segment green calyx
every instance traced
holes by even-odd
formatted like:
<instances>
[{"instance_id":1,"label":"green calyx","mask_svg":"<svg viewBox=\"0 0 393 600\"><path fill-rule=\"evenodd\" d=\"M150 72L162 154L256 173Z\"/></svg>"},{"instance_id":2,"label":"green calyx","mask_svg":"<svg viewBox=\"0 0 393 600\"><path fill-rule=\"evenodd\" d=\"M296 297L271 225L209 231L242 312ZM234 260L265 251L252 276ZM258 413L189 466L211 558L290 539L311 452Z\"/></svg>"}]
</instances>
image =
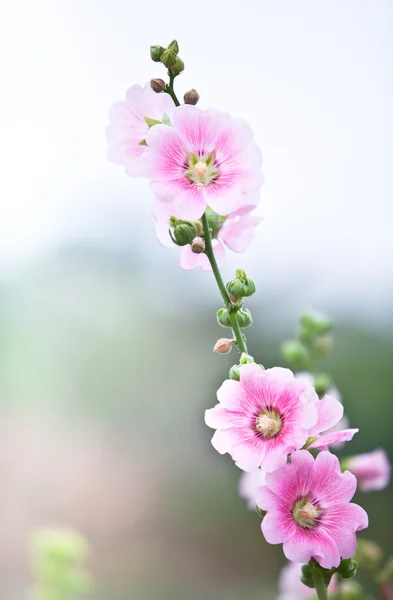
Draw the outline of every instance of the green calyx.
<instances>
[{"instance_id":1,"label":"green calyx","mask_svg":"<svg viewBox=\"0 0 393 600\"><path fill-rule=\"evenodd\" d=\"M173 234L170 229L170 235L172 240L176 245L180 246L184 246L191 243L197 235L197 230L195 226L191 223L187 222L180 222L175 225L173 229Z\"/></svg>"},{"instance_id":2,"label":"green calyx","mask_svg":"<svg viewBox=\"0 0 393 600\"><path fill-rule=\"evenodd\" d=\"M283 356L288 363L297 367L307 368L310 360L310 353L308 349L302 342L295 340L286 340L282 345L282 352Z\"/></svg>"},{"instance_id":3,"label":"green calyx","mask_svg":"<svg viewBox=\"0 0 393 600\"><path fill-rule=\"evenodd\" d=\"M241 298L250 296L254 294L256 290L255 282L249 278L247 276L244 270L240 269L237 269L235 279L227 283L226 289L229 295L236 298Z\"/></svg>"}]
</instances>

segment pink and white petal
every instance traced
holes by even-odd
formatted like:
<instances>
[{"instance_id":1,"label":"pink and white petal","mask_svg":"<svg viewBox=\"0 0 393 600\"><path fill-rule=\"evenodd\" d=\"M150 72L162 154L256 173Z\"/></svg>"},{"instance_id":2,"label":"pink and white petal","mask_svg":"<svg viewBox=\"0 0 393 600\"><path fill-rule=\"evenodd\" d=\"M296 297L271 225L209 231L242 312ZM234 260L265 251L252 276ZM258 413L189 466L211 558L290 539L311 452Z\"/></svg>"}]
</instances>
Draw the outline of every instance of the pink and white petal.
<instances>
[{"instance_id":1,"label":"pink and white petal","mask_svg":"<svg viewBox=\"0 0 393 600\"><path fill-rule=\"evenodd\" d=\"M330 452L322 451L316 456L314 470L312 488L318 502L323 508L328 507L333 504L350 502L356 490L356 477L348 471L341 473L340 464L338 458Z\"/></svg>"},{"instance_id":2,"label":"pink and white petal","mask_svg":"<svg viewBox=\"0 0 393 600\"><path fill-rule=\"evenodd\" d=\"M365 510L357 504L350 503L348 504L338 504L330 507L322 519L322 527L336 543L340 552L341 557L345 559L350 558L355 554L356 546L356 537L355 532L362 530L368 527L368 516Z\"/></svg>"},{"instance_id":3,"label":"pink and white petal","mask_svg":"<svg viewBox=\"0 0 393 600\"><path fill-rule=\"evenodd\" d=\"M189 244L181 248L181 254L180 265L183 269L187 270L191 270L197 268L202 268L202 270L209 270L210 267L209 262L205 254L195 254L192 250Z\"/></svg>"},{"instance_id":4,"label":"pink and white petal","mask_svg":"<svg viewBox=\"0 0 393 600\"><path fill-rule=\"evenodd\" d=\"M201 218L205 211L206 207L206 202L200 187L196 186L189 186L184 188L180 188L173 182L168 188L170 187L172 196L174 199L171 205L172 207L172 213L175 218L193 221Z\"/></svg>"},{"instance_id":5,"label":"pink and white petal","mask_svg":"<svg viewBox=\"0 0 393 600\"><path fill-rule=\"evenodd\" d=\"M293 373L290 369L281 367L273 367L266 370L266 376L285 385L285 384L292 383L296 380Z\"/></svg>"},{"instance_id":6,"label":"pink and white petal","mask_svg":"<svg viewBox=\"0 0 393 600\"><path fill-rule=\"evenodd\" d=\"M294 498L307 495L310 491L313 479L314 464L315 462L313 456L306 450L301 450L291 454L291 462L279 470L266 475L266 484L268 488L290 506L293 504Z\"/></svg>"},{"instance_id":7,"label":"pink and white petal","mask_svg":"<svg viewBox=\"0 0 393 600\"><path fill-rule=\"evenodd\" d=\"M220 454L231 453L233 447L232 442L231 432L228 430L217 430L214 434L211 440L212 445Z\"/></svg>"},{"instance_id":8,"label":"pink and white petal","mask_svg":"<svg viewBox=\"0 0 393 600\"><path fill-rule=\"evenodd\" d=\"M257 490L256 495L256 503L262 510L276 512L278 509L278 507L282 507L282 503L280 499L265 485L263 485Z\"/></svg>"},{"instance_id":9,"label":"pink and white petal","mask_svg":"<svg viewBox=\"0 0 393 600\"><path fill-rule=\"evenodd\" d=\"M254 237L255 233L255 227L261 222L262 218L254 216L240 219L239 222L225 223L219 233L220 238L228 248L235 252L239 253L245 251Z\"/></svg>"},{"instance_id":10,"label":"pink and white petal","mask_svg":"<svg viewBox=\"0 0 393 600\"><path fill-rule=\"evenodd\" d=\"M318 561L320 565L326 568L338 567L341 561L340 553L335 542L327 533L322 530L309 530L297 527L296 532L292 537L284 542L283 547L284 555L290 560L297 562L306 563L313 557Z\"/></svg>"},{"instance_id":11,"label":"pink and white petal","mask_svg":"<svg viewBox=\"0 0 393 600\"><path fill-rule=\"evenodd\" d=\"M205 423L210 427L216 429L226 429L233 428L242 429L247 429L249 425L249 417L245 413L238 411L232 411L228 409L220 404L218 404L211 409L207 409L205 412Z\"/></svg>"},{"instance_id":12,"label":"pink and white petal","mask_svg":"<svg viewBox=\"0 0 393 600\"><path fill-rule=\"evenodd\" d=\"M344 410L343 406L335 397L327 394L322 399L317 401L316 405L318 413L318 420L314 428L310 432L310 436L316 435L333 427L342 419Z\"/></svg>"},{"instance_id":13,"label":"pink and white petal","mask_svg":"<svg viewBox=\"0 0 393 600\"><path fill-rule=\"evenodd\" d=\"M239 397L242 393L240 383L237 381L227 379L229 380L225 380L217 392L217 398L220 403L224 406L229 409L236 409L239 405Z\"/></svg>"},{"instance_id":14,"label":"pink and white petal","mask_svg":"<svg viewBox=\"0 0 393 600\"><path fill-rule=\"evenodd\" d=\"M297 527L291 514L287 511L281 508L278 511L268 512L263 519L261 526L262 532L267 542L271 544L277 544L284 543L295 535Z\"/></svg>"},{"instance_id":15,"label":"pink and white petal","mask_svg":"<svg viewBox=\"0 0 393 600\"><path fill-rule=\"evenodd\" d=\"M318 417L317 409L314 403L310 402L306 399L310 397L306 390L304 390L301 396L302 403L304 402L302 411L301 424L308 432L307 437L311 436L309 432L310 428L314 427L317 421Z\"/></svg>"},{"instance_id":16,"label":"pink and white petal","mask_svg":"<svg viewBox=\"0 0 393 600\"><path fill-rule=\"evenodd\" d=\"M261 466L263 462L265 454L265 444L254 444L248 440L243 443L236 445L231 454L236 465L241 469L247 472L251 472Z\"/></svg>"},{"instance_id":17,"label":"pink and white petal","mask_svg":"<svg viewBox=\"0 0 393 600\"><path fill-rule=\"evenodd\" d=\"M226 215L240 208L247 200L247 195L244 194L241 186L234 181L230 180L226 185L218 184L211 184L203 188L206 203L216 212L222 215Z\"/></svg>"},{"instance_id":18,"label":"pink and white petal","mask_svg":"<svg viewBox=\"0 0 393 600\"><path fill-rule=\"evenodd\" d=\"M167 222L157 221L154 226L155 232L160 243L165 247L174 247L174 244L170 236L169 231L169 225Z\"/></svg>"},{"instance_id":19,"label":"pink and white petal","mask_svg":"<svg viewBox=\"0 0 393 600\"><path fill-rule=\"evenodd\" d=\"M259 381L266 378L266 371L260 367L255 363L249 363L241 366L239 373L240 373L240 384L247 390L248 388L251 394L255 388L260 385Z\"/></svg>"},{"instance_id":20,"label":"pink and white petal","mask_svg":"<svg viewBox=\"0 0 393 600\"><path fill-rule=\"evenodd\" d=\"M288 448L282 445L281 447L271 448L267 448L265 456L263 462L263 469L268 473L276 471L282 467L287 463Z\"/></svg>"},{"instance_id":21,"label":"pink and white petal","mask_svg":"<svg viewBox=\"0 0 393 600\"><path fill-rule=\"evenodd\" d=\"M168 222L171 215L172 217L171 206L170 202L163 201L156 197L153 202L152 212L152 216L158 221L164 221Z\"/></svg>"},{"instance_id":22,"label":"pink and white petal","mask_svg":"<svg viewBox=\"0 0 393 600\"><path fill-rule=\"evenodd\" d=\"M328 449L328 446L339 443L352 440L353 436L360 430L358 429L347 429L343 430L329 434L323 434L310 444L309 449Z\"/></svg>"}]
</instances>

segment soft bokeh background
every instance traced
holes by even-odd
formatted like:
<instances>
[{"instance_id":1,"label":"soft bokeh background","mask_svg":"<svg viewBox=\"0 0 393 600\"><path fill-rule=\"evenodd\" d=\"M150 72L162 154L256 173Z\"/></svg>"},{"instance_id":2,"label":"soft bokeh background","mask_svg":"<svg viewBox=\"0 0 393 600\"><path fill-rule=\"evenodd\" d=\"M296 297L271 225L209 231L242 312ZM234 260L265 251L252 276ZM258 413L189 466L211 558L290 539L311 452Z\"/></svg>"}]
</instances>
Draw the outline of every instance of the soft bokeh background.
<instances>
[{"instance_id":1,"label":"soft bokeh background","mask_svg":"<svg viewBox=\"0 0 393 600\"><path fill-rule=\"evenodd\" d=\"M331 313L336 321L336 352L328 364L341 391L351 423L362 431L346 450L352 453L384 446L392 457L393 246L392 242L393 142L393 3L389 0L272 0L199 2L115 0L2 0L0 30L0 399L0 600L21 600L29 581L26 545L31 527L68 522L90 538L96 600L201 600L250 600L276 597L276 576L283 560L280 548L267 547L259 531L259 520L237 496L238 471L227 457L217 456L210 444L211 432L203 424L203 411L214 404L215 392L236 357L215 357L210 350L220 333L214 314L220 303L211 275L179 271L177 252L161 248L153 233L150 209L152 198L145 181L132 180L106 161L104 132L109 107L131 84L164 74L149 58L149 44L166 44L176 36L187 68L176 84L181 95L192 86L199 90L202 107L217 106L248 119L263 150L265 176L260 213L265 218L248 253L230 257L224 274L229 279L236 266L244 266L257 282L258 293L250 302L256 325L249 335L251 352L267 366L279 363L279 343L294 332L299 311L310 306ZM392 489L357 499L370 511L371 525L367 535L390 547Z\"/></svg>"}]
</instances>

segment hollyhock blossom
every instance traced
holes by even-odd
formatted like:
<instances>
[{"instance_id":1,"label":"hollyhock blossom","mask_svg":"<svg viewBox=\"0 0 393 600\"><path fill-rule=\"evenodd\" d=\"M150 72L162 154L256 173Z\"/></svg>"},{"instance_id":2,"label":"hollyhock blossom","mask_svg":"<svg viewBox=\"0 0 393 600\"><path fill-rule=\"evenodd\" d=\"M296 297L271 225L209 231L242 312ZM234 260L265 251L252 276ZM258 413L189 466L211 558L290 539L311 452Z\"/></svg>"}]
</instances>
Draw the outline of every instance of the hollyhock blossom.
<instances>
[{"instance_id":1,"label":"hollyhock blossom","mask_svg":"<svg viewBox=\"0 0 393 600\"><path fill-rule=\"evenodd\" d=\"M250 472L242 472L239 482L239 495L247 501L247 505L249 509L255 510L257 503L257 492L259 488L265 484L266 473L260 469L255 470Z\"/></svg>"},{"instance_id":2,"label":"hollyhock blossom","mask_svg":"<svg viewBox=\"0 0 393 600\"><path fill-rule=\"evenodd\" d=\"M256 206L245 206L231 213L226 217L221 217L217 214L218 226L217 237L212 239L212 245L215 257L219 268L223 268L225 261L225 246L236 252L241 252L245 250L251 242L254 236L256 226L261 222L262 218L251 214L255 207ZM169 219L171 215L171 205L162 203L156 202L153 210L153 214L156 218L155 231L160 242L163 246L170 247L175 247L169 232L170 228ZM197 254L192 251L190 243L181 248L180 264L183 269L190 270L198 267L205 271L212 270L209 261L205 254Z\"/></svg>"},{"instance_id":3,"label":"hollyhock blossom","mask_svg":"<svg viewBox=\"0 0 393 600\"><path fill-rule=\"evenodd\" d=\"M371 491L376 491L384 489L388 485L390 480L391 466L387 455L383 449L377 449L371 452L358 455L345 459L344 463L346 468L350 469L357 479L360 490L364 492Z\"/></svg>"},{"instance_id":4,"label":"hollyhock blossom","mask_svg":"<svg viewBox=\"0 0 393 600\"><path fill-rule=\"evenodd\" d=\"M162 122L168 120L175 107L174 100L166 93L156 94L151 88L149 83L144 86L134 85L127 91L125 100L117 102L110 110L110 123L106 131L106 136L108 144L108 157L111 161L125 166L127 174L133 177L139 177L146 175L147 159L149 150L145 142L149 129L154 121Z\"/></svg>"},{"instance_id":5,"label":"hollyhock blossom","mask_svg":"<svg viewBox=\"0 0 393 600\"><path fill-rule=\"evenodd\" d=\"M308 437L308 431L316 424L317 414L315 406L315 390L296 380L292 372L288 369L277 367L265 370L254 363L240 366L240 381L226 380L216 394L220 403L205 412L205 421L207 425L217 430L212 439L212 443L216 450L222 454L228 452L239 467L246 471L253 471L259 467L268 472L273 471L286 463L288 454L304 445Z\"/></svg>"},{"instance_id":6,"label":"hollyhock blossom","mask_svg":"<svg viewBox=\"0 0 393 600\"><path fill-rule=\"evenodd\" d=\"M302 563L290 562L281 570L279 584L279 595L278 600L299 600L316 599L317 597L315 589L310 588L301 582L302 570ZM329 594L333 594L335 591L337 583L337 577L336 575L332 577L328 590Z\"/></svg>"},{"instance_id":7,"label":"hollyhock blossom","mask_svg":"<svg viewBox=\"0 0 393 600\"><path fill-rule=\"evenodd\" d=\"M356 490L356 477L348 471L341 473L339 461L336 456L326 451L321 451L315 459L306 449L291 454L291 463L286 464L276 472L267 474L265 486L260 488L257 493L257 505L267 513L262 522L262 531L267 541L273 544L283 543L284 554L289 560L306 563L313 557L321 566L328 569L339 566L341 559L352 558L356 549L356 532L368 527L368 517L363 508L350 502Z\"/></svg>"},{"instance_id":8,"label":"hollyhock blossom","mask_svg":"<svg viewBox=\"0 0 393 600\"><path fill-rule=\"evenodd\" d=\"M229 114L216 110L203 110L191 105L182 105L174 111L171 118L172 126L158 125L150 129L146 139L149 149L149 174L152 190L159 200L172 205L171 214L180 219L191 220L200 219L208 205L218 214L227 215L245 205L248 193L257 191L262 183L261 164L261 154L258 146L254 143L252 130L243 120L232 118Z\"/></svg>"}]
</instances>

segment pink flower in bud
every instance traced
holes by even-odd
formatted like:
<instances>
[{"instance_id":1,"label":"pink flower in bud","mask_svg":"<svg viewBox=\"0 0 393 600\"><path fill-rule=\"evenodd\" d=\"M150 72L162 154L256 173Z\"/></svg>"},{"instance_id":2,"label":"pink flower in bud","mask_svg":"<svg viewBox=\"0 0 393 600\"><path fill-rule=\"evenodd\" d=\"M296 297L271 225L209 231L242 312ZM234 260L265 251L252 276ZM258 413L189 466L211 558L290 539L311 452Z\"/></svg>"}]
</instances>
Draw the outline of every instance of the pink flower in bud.
<instances>
[{"instance_id":1,"label":"pink flower in bud","mask_svg":"<svg viewBox=\"0 0 393 600\"><path fill-rule=\"evenodd\" d=\"M117 102L110 110L110 123L106 131L106 136L108 144L108 156L109 160L125 166L126 173L132 177L141 177L146 175L147 161L149 150L146 144L146 140L151 123L155 121L161 121L170 115L175 108L175 104L169 95L163 93L159 94L155 93L148 82L145 87L134 85L127 91L126 100Z\"/></svg>"},{"instance_id":2,"label":"pink flower in bud","mask_svg":"<svg viewBox=\"0 0 393 600\"><path fill-rule=\"evenodd\" d=\"M261 221L261 217L251 214L255 208L252 204L241 208L228 215L218 232L217 238L212 240L213 249L219 268L223 268L225 261L225 246L236 252L241 252L245 250L253 239L256 227ZM155 230L157 236L162 246L171 247L175 246L169 234L169 219L172 207L170 204L165 204L160 202L156 202L153 209L153 215L156 219ZM205 271L211 270L210 264L205 254L196 255L192 250L190 245L182 246L181 253L180 264L182 268L188 270L199 268ZM249 200L255 200L251 196Z\"/></svg>"},{"instance_id":3,"label":"pink flower in bud","mask_svg":"<svg viewBox=\"0 0 393 600\"><path fill-rule=\"evenodd\" d=\"M316 424L317 412L315 406L315 391L296 380L290 370L277 367L265 370L253 363L243 365L239 371L240 381L226 380L216 394L220 404L205 412L205 421L207 425L217 430L212 439L213 446L221 454L228 452L239 467L246 471L253 471L259 467L266 471L273 471L286 463L288 454L304 445L308 437L308 430Z\"/></svg>"},{"instance_id":4,"label":"pink flower in bud","mask_svg":"<svg viewBox=\"0 0 393 600\"><path fill-rule=\"evenodd\" d=\"M278 600L307 600L312 598L315 599L316 595L315 589L310 588L301 582L302 570L302 564L295 562L290 562L281 570L279 584L279 595ZM329 594L334 594L337 584L337 576L334 574L328 587Z\"/></svg>"},{"instance_id":5,"label":"pink flower in bud","mask_svg":"<svg viewBox=\"0 0 393 600\"><path fill-rule=\"evenodd\" d=\"M227 354L231 351L234 341L235 340L224 338L222 338L218 340L214 346L213 351L220 354Z\"/></svg>"},{"instance_id":6,"label":"pink flower in bud","mask_svg":"<svg viewBox=\"0 0 393 600\"><path fill-rule=\"evenodd\" d=\"M239 482L239 495L247 501L247 505L249 509L255 511L257 503L257 492L261 486L265 485L265 479L266 475L265 472L260 469L255 470L250 472L242 472Z\"/></svg>"},{"instance_id":7,"label":"pink flower in bud","mask_svg":"<svg viewBox=\"0 0 393 600\"><path fill-rule=\"evenodd\" d=\"M159 200L172 205L171 214L180 219L191 220L200 219L208 205L219 214L226 215L238 209L245 204L249 192L257 192L262 183L260 150L253 140L252 130L243 120L231 118L229 114L215 110L201 110L195 106L185 104L175 109L171 116L172 126L160 125L151 128L147 136L147 143L149 147L149 174L151 181L151 188Z\"/></svg>"},{"instance_id":8,"label":"pink flower in bud","mask_svg":"<svg viewBox=\"0 0 393 600\"><path fill-rule=\"evenodd\" d=\"M383 449L377 449L371 452L358 455L345 459L344 463L346 467L354 474L357 479L360 490L364 492L381 490L388 486L390 480L391 466L387 455Z\"/></svg>"},{"instance_id":9,"label":"pink flower in bud","mask_svg":"<svg viewBox=\"0 0 393 600\"><path fill-rule=\"evenodd\" d=\"M283 544L284 555L290 560L306 564L312 557L323 567L328 569L339 566L341 559L352 558L356 549L356 532L368 527L368 517L363 508L350 502L356 490L356 477L348 471L341 473L340 464L336 456L326 451L320 452L315 459L306 449L291 454L291 461L275 472L266 474L266 486L260 488L257 493L257 505L267 513L262 522L262 531L267 541L272 544Z\"/></svg>"}]
</instances>

